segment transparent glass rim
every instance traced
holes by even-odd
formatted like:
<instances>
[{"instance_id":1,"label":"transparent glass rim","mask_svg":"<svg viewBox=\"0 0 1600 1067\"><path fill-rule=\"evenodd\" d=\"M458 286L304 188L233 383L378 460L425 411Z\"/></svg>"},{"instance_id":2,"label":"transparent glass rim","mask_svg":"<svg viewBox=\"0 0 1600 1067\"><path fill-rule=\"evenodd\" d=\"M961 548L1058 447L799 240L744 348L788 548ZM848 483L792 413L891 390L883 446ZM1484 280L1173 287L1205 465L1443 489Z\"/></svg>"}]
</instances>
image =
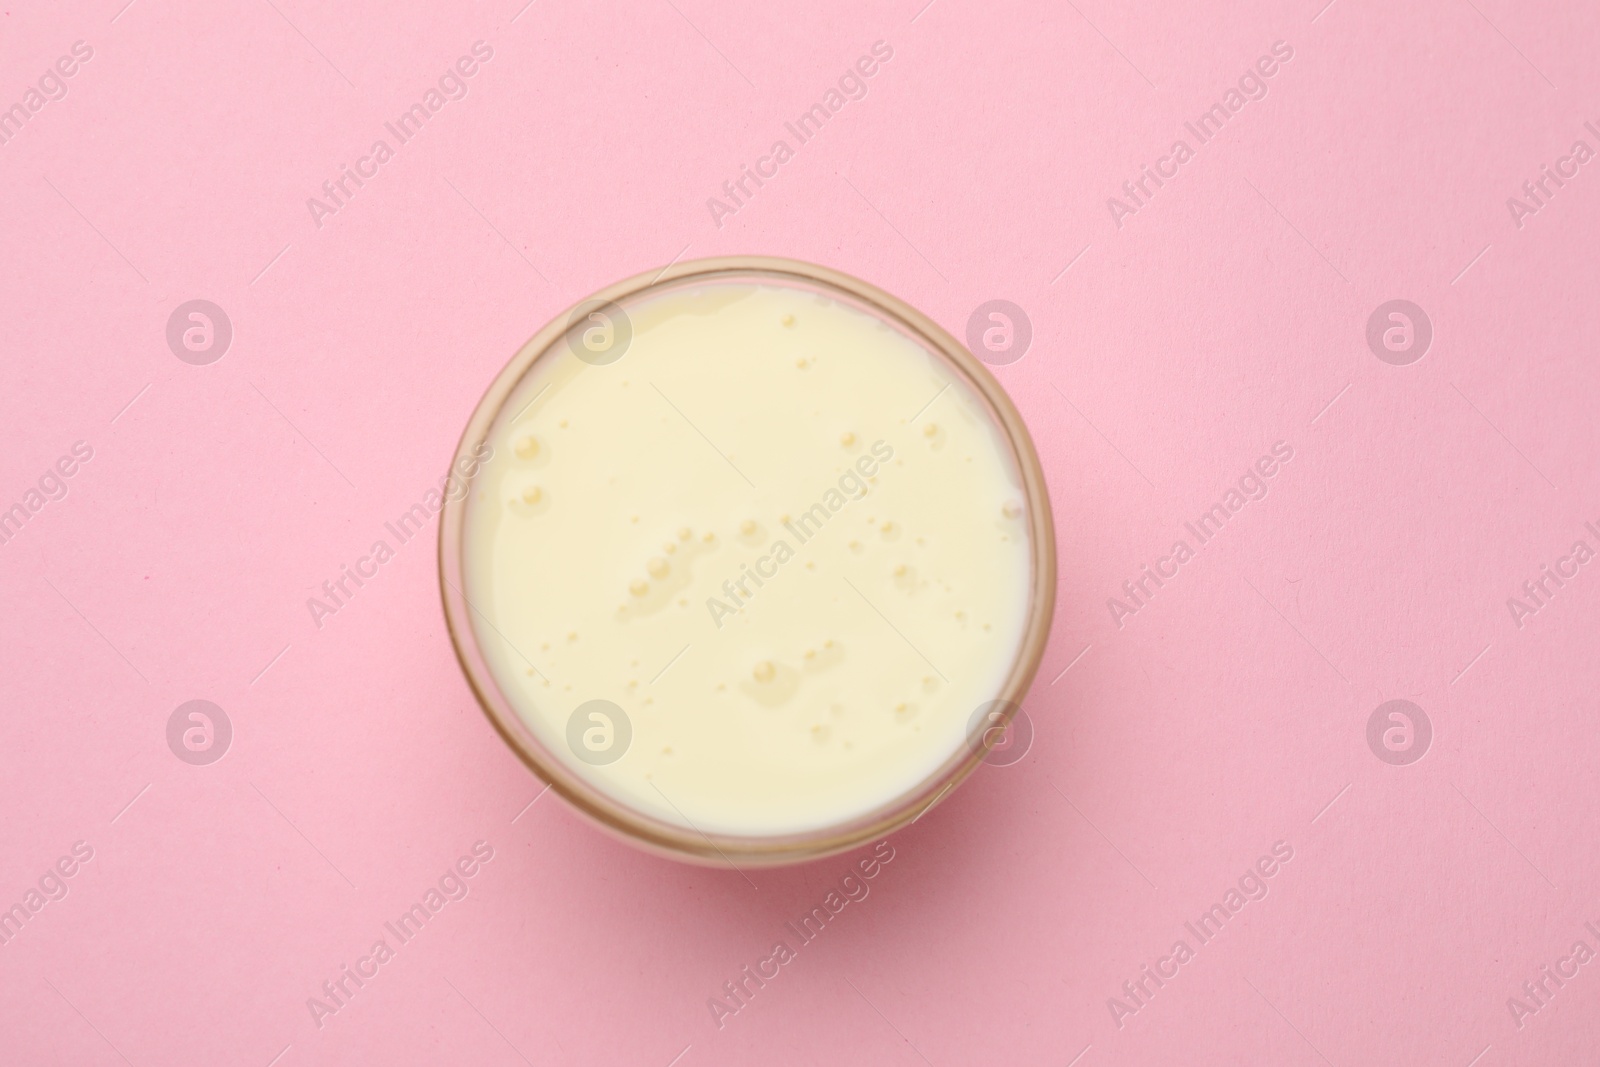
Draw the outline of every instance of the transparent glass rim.
<instances>
[{"instance_id":1,"label":"transparent glass rim","mask_svg":"<svg viewBox=\"0 0 1600 1067\"><path fill-rule=\"evenodd\" d=\"M1011 401L989 370L938 324L903 301L850 275L811 263L779 257L741 256L692 260L634 276L591 294L565 309L524 343L488 387L465 427L451 463L471 461L518 384L565 334L569 317L578 306L595 301L623 302L687 281L759 276L838 292L920 341L973 389L999 429L1022 479L1030 541L1030 588L1025 626L1005 682L995 696L1009 725L1034 679L1050 632L1056 592L1054 529L1045 479L1031 437ZM469 493L445 501L440 518L438 565L444 614L455 654L482 710L507 745L535 775L601 828L644 850L678 860L724 868L801 863L853 849L887 835L917 819L945 797L983 762L985 749L965 743L919 785L878 808L846 822L800 833L766 836L703 833L671 823L617 801L573 770L532 732L500 688L479 644L464 590L463 533Z\"/></svg>"}]
</instances>

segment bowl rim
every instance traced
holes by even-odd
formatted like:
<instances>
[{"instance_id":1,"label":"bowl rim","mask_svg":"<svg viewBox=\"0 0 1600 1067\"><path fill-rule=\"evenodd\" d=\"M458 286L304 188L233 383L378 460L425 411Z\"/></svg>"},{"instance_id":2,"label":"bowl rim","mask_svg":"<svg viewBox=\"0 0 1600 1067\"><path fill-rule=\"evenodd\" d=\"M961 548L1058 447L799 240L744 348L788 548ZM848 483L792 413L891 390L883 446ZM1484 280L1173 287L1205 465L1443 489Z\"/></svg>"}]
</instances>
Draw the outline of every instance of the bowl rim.
<instances>
[{"instance_id":1,"label":"bowl rim","mask_svg":"<svg viewBox=\"0 0 1600 1067\"><path fill-rule=\"evenodd\" d=\"M464 596L463 531L472 478L465 493L446 497L440 516L437 553L440 591L451 644L474 696L494 729L534 775L595 824L647 852L702 865L735 869L806 862L856 848L916 821L971 775L988 750L964 743L918 786L850 821L805 832L763 836L710 833L685 828L626 805L585 779L536 737L501 690L480 647L471 616L479 611ZM975 391L1001 430L1023 482L1030 537L1030 593L1025 626L1006 680L995 695L1007 725L1015 716L1037 673L1053 619L1056 589L1054 528L1046 482L1031 436L1010 399L991 372L946 330L914 307L871 284L832 268L790 258L746 255L688 260L626 278L572 303L522 344L485 390L458 441L451 469L474 463L506 401L523 378L569 329L569 317L581 306L598 302L622 303L651 291L697 279L760 275L834 289L905 331L940 357Z\"/></svg>"}]
</instances>

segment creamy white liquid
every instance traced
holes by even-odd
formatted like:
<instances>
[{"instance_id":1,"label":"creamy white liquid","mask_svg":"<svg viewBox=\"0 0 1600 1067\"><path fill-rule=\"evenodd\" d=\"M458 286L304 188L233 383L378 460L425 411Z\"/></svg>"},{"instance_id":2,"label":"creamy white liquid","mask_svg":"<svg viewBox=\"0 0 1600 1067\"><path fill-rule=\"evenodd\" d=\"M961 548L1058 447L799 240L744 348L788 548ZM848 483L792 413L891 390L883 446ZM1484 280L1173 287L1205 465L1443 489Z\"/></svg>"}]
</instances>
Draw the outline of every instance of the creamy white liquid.
<instances>
[{"instance_id":1,"label":"creamy white liquid","mask_svg":"<svg viewBox=\"0 0 1600 1067\"><path fill-rule=\"evenodd\" d=\"M1030 581L1026 503L1015 461L975 393L923 345L848 302L780 282L742 279L653 291L624 305L634 334L622 358L601 367L578 359L560 339L513 391L488 438L495 454L473 485L464 524L464 576L476 635L498 684L533 732L575 771L624 804L684 828L747 835L797 833L835 825L878 808L918 786L965 743L974 710L996 697L1013 663L1025 627ZM616 703L632 726L626 753L597 766L573 756L567 726L576 707L595 698ZM591 748L617 741L592 719Z\"/></svg>"}]
</instances>

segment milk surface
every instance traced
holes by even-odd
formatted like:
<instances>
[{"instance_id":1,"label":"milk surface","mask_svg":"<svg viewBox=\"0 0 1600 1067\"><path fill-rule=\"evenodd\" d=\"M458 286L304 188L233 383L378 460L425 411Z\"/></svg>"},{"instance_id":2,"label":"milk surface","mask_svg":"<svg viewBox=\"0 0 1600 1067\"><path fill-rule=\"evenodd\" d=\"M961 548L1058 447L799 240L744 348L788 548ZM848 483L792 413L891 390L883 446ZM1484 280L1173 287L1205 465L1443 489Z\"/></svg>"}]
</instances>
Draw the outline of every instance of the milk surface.
<instances>
[{"instance_id":1,"label":"milk surface","mask_svg":"<svg viewBox=\"0 0 1600 1067\"><path fill-rule=\"evenodd\" d=\"M578 358L563 339L538 361L505 403L489 437L494 456L473 484L464 524L464 578L477 638L498 684L534 733L573 769L622 803L693 831L763 836L817 830L869 812L914 789L966 742L972 714L1001 690L1023 637L1030 586L1028 524L1021 478L1003 436L972 389L924 345L842 298L775 281L693 281L623 303L632 337L621 357L605 364ZM596 343L618 324L594 319Z\"/></svg>"}]
</instances>

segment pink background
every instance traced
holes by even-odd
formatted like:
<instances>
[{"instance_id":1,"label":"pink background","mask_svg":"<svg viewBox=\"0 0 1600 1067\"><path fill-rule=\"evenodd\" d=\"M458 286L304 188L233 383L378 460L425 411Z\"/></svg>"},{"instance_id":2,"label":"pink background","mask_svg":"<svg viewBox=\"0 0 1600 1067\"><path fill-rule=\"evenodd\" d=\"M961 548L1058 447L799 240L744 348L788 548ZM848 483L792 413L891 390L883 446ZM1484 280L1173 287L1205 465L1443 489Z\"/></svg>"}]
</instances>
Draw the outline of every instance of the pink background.
<instances>
[{"instance_id":1,"label":"pink background","mask_svg":"<svg viewBox=\"0 0 1600 1067\"><path fill-rule=\"evenodd\" d=\"M10 507L79 439L95 454L1 551L0 907L19 901L78 840L95 854L0 952L0 1061L19 1064L668 1063L1363 1064L1571 1064L1600 1045L1600 961L1587 964L1519 1027L1506 1002L1600 923L1595 657L1600 577L1592 563L1519 628L1505 602L1600 522L1595 334L1600 163L1590 162L1519 228L1505 202L1600 120L1599 13L1572 0L1465 0L1024 5L1015 3L613 4L106 1L14 7L0 15L0 106L13 102L80 39L94 55L0 151L0 507ZM1052 642L1027 707L1038 737L1020 764L988 768L892 843L896 857L823 934L719 1030L706 1003L823 897L854 858L744 877L653 859L598 834L539 785L493 734L464 685L441 622L432 537L413 541L319 631L304 603L440 478L473 403L516 346L552 315L603 284L675 259L735 253L790 255L850 271L922 307L959 337L981 302L1014 300L1032 319L1032 348L997 373L1035 432L1055 504L1062 575ZM1295 458L1120 629L1105 603L1278 440ZM879 39L894 57L738 214L715 225L705 204ZM495 858L342 1009L317 1027L306 1004L479 839ZM1280 39L1294 59L1120 229L1105 204ZM306 204L479 39L494 58L335 215L315 225ZM1367 349L1367 316L1397 297L1419 303L1435 328L1424 359L1392 367ZM167 347L167 316L195 297L223 307L235 336L221 361L193 367ZM192 767L167 747L167 717L191 698L222 706L235 731L224 759ZM1421 761L1393 767L1367 747L1368 715L1396 697L1421 706L1435 733ZM1279 840L1294 856L1209 945L1184 930ZM1196 955L1120 1028L1106 1002L1183 937Z\"/></svg>"}]
</instances>

